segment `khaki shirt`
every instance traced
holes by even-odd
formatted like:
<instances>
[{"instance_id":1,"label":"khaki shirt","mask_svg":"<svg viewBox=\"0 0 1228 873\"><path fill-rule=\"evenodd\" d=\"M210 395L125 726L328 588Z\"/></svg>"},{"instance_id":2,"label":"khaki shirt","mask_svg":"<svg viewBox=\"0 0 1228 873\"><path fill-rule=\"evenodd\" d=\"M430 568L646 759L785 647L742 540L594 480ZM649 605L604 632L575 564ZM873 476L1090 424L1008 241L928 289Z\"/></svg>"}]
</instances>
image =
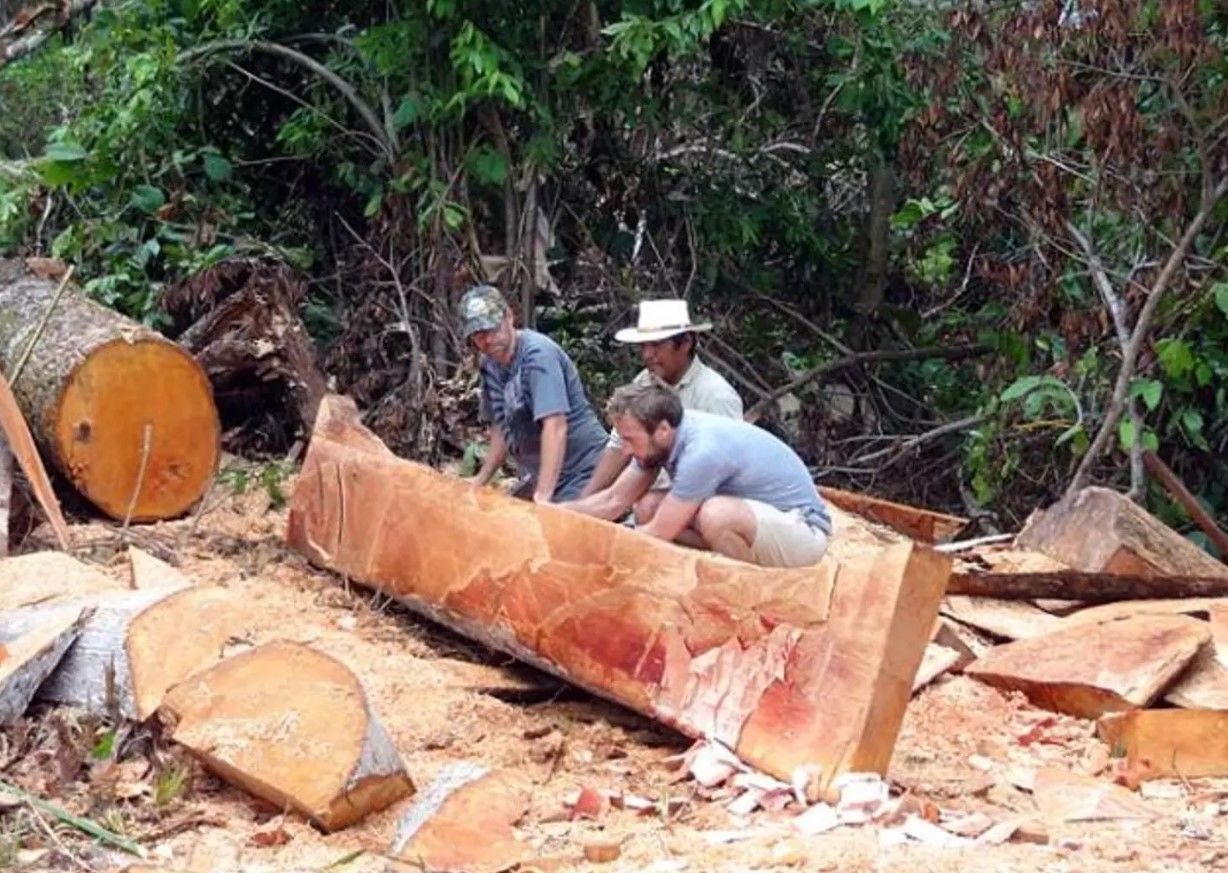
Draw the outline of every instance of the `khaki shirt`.
<instances>
[{"instance_id":1,"label":"khaki shirt","mask_svg":"<svg viewBox=\"0 0 1228 873\"><path fill-rule=\"evenodd\" d=\"M654 384L676 391L684 409L692 409L741 420L743 413L743 404L739 395L721 375L706 365L696 356L677 384L672 386L654 376L645 368L632 381L638 385ZM622 440L612 428L606 447L611 450L620 451L622 447Z\"/></svg>"}]
</instances>

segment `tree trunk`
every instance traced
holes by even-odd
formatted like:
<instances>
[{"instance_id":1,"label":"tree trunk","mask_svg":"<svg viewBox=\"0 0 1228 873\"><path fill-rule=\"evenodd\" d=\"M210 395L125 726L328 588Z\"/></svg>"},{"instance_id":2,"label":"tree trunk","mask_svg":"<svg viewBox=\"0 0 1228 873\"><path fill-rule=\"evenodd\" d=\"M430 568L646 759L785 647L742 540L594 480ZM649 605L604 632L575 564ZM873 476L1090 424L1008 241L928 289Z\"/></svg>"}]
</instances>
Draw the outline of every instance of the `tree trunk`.
<instances>
[{"instance_id":1,"label":"tree trunk","mask_svg":"<svg viewBox=\"0 0 1228 873\"><path fill-rule=\"evenodd\" d=\"M10 373L33 340L33 351L12 389L44 453L87 499L113 518L140 521L161 519L181 514L204 494L216 470L219 454L219 425L210 387L200 367L184 349L132 321L73 292L65 294L39 336L37 326L53 300L57 283L31 275L20 261L0 261L0 364Z\"/></svg>"},{"instance_id":2,"label":"tree trunk","mask_svg":"<svg viewBox=\"0 0 1228 873\"><path fill-rule=\"evenodd\" d=\"M175 687L167 697L162 711L173 724L172 739L188 748L212 770L247 791L282 808L294 808L328 831L340 829L413 793L414 786L394 745L371 711L363 687L351 670L333 658L296 643L275 641L231 658Z\"/></svg>"},{"instance_id":3,"label":"tree trunk","mask_svg":"<svg viewBox=\"0 0 1228 873\"><path fill-rule=\"evenodd\" d=\"M524 503L397 458L362 425L350 400L329 395L322 404L313 439L292 500L287 540L312 561L383 591L431 618L688 734L720 741L752 764L784 779L800 779L811 797L833 797L832 783L843 771L886 771L949 570L951 559L910 543L862 550L843 562L829 557L815 567L788 569L758 567L687 549L560 508Z\"/></svg>"},{"instance_id":4,"label":"tree trunk","mask_svg":"<svg viewBox=\"0 0 1228 873\"><path fill-rule=\"evenodd\" d=\"M1090 603L1107 603L1116 601L1185 598L1228 597L1228 576L1163 576L1084 572L1072 570L1057 570L1052 572L990 573L973 572L952 574L948 590L951 595L967 595L1008 600L1074 600Z\"/></svg>"}]
</instances>

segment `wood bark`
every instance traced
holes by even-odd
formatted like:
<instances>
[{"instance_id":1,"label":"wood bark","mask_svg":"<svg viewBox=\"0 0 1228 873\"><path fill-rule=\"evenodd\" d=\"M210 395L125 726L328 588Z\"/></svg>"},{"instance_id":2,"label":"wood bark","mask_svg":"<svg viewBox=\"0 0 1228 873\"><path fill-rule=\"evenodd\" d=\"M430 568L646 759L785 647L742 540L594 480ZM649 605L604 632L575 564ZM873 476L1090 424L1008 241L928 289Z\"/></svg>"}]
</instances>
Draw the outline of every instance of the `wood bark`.
<instances>
[{"instance_id":1,"label":"wood bark","mask_svg":"<svg viewBox=\"0 0 1228 873\"><path fill-rule=\"evenodd\" d=\"M802 779L812 796L832 796L831 781L845 770L885 771L949 570L951 559L910 543L868 549L838 564L832 557L812 568L766 569L665 543L623 527L549 506L534 506L397 458L361 424L349 398L325 398L291 505L287 540L313 561L393 596L428 617L693 736L717 739L757 766L784 779Z\"/></svg>"},{"instance_id":2,"label":"wood bark","mask_svg":"<svg viewBox=\"0 0 1228 873\"><path fill-rule=\"evenodd\" d=\"M1151 704L1211 638L1207 623L1181 616L1145 616L1096 624L1080 624L1049 634L997 647L965 669L967 674L996 687L1022 691L1035 705L1084 718L1096 718L1107 713L1144 707Z\"/></svg>"},{"instance_id":3,"label":"wood bark","mask_svg":"<svg viewBox=\"0 0 1228 873\"><path fill-rule=\"evenodd\" d=\"M1018 544L1047 554L1076 570L1137 575L1216 576L1228 579L1228 568L1168 527L1123 495L1105 488L1091 487L1068 495L1056 504L1033 516L1017 538Z\"/></svg>"},{"instance_id":4,"label":"wood bark","mask_svg":"<svg viewBox=\"0 0 1228 873\"><path fill-rule=\"evenodd\" d=\"M108 594L92 599L94 610L70 652L38 694L41 699L82 708L90 712L144 721L154 714L168 690L186 678L217 663L228 639L243 633L250 622L250 608L237 596L223 588L195 588L179 591L164 588Z\"/></svg>"},{"instance_id":5,"label":"wood bark","mask_svg":"<svg viewBox=\"0 0 1228 873\"><path fill-rule=\"evenodd\" d=\"M1098 724L1098 733L1113 749L1125 756L1128 771L1141 779L1177 777L1183 778L1228 776L1228 711L1143 710L1103 717Z\"/></svg>"},{"instance_id":6,"label":"wood bark","mask_svg":"<svg viewBox=\"0 0 1228 873\"><path fill-rule=\"evenodd\" d=\"M38 689L59 663L79 633L85 613L81 607L61 609L28 627L9 629L7 633L0 633L0 725L5 725L23 715Z\"/></svg>"},{"instance_id":7,"label":"wood bark","mask_svg":"<svg viewBox=\"0 0 1228 873\"><path fill-rule=\"evenodd\" d=\"M336 660L301 644L276 641L232 657L172 689L162 709L172 726L172 739L188 748L210 769L252 794L281 807L295 809L327 831L338 830L413 793L414 786L395 747L370 708L363 687L351 670Z\"/></svg>"},{"instance_id":8,"label":"wood bark","mask_svg":"<svg viewBox=\"0 0 1228 873\"><path fill-rule=\"evenodd\" d=\"M1049 572L956 572L951 575L949 593L1007 600L1075 600L1087 603L1109 603L1117 601L1169 598L1205 598L1228 597L1228 577L1106 573L1058 570Z\"/></svg>"},{"instance_id":9,"label":"wood bark","mask_svg":"<svg viewBox=\"0 0 1228 873\"><path fill-rule=\"evenodd\" d=\"M939 543L950 539L968 524L968 519L949 515L835 488L823 486L819 488L821 496L831 504L847 511L887 526L919 542L926 543Z\"/></svg>"},{"instance_id":10,"label":"wood bark","mask_svg":"<svg viewBox=\"0 0 1228 873\"><path fill-rule=\"evenodd\" d=\"M139 521L161 519L181 514L201 497L214 476L219 456L219 425L208 380L186 350L134 322L70 290L59 303L41 336L34 337L36 326L51 303L57 284L29 273L20 261L0 261L0 366L9 371L34 339L33 351L13 391L45 455L87 499L113 518Z\"/></svg>"}]
</instances>

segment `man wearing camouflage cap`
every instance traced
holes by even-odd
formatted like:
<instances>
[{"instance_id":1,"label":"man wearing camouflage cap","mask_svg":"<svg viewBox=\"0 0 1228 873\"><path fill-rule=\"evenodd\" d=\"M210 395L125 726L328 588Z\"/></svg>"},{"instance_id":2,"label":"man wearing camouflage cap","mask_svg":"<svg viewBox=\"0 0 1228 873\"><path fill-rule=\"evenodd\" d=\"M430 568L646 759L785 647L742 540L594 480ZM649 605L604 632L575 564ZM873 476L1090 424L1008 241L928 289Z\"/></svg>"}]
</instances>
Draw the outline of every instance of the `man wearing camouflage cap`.
<instances>
[{"instance_id":1,"label":"man wearing camouflage cap","mask_svg":"<svg viewBox=\"0 0 1228 873\"><path fill-rule=\"evenodd\" d=\"M496 287L482 284L468 289L459 305L462 338L481 352L481 404L483 419L490 422L488 452L473 482L487 485L509 454L527 481L517 492L540 503L577 498L594 470L608 436L589 403L574 363L554 341L535 331L515 328L510 308Z\"/></svg>"}]
</instances>

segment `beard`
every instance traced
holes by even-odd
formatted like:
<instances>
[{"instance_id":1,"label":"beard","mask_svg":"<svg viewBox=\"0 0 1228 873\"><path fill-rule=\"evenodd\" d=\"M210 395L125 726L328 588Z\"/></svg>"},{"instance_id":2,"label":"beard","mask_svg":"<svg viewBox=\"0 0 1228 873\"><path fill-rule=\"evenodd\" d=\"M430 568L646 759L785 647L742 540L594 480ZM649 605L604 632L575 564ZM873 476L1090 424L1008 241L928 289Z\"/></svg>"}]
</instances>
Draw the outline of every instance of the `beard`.
<instances>
[{"instance_id":1,"label":"beard","mask_svg":"<svg viewBox=\"0 0 1228 873\"><path fill-rule=\"evenodd\" d=\"M640 463L643 468L649 470L658 470L662 468L668 459L670 451L654 447L654 450L647 454Z\"/></svg>"}]
</instances>

